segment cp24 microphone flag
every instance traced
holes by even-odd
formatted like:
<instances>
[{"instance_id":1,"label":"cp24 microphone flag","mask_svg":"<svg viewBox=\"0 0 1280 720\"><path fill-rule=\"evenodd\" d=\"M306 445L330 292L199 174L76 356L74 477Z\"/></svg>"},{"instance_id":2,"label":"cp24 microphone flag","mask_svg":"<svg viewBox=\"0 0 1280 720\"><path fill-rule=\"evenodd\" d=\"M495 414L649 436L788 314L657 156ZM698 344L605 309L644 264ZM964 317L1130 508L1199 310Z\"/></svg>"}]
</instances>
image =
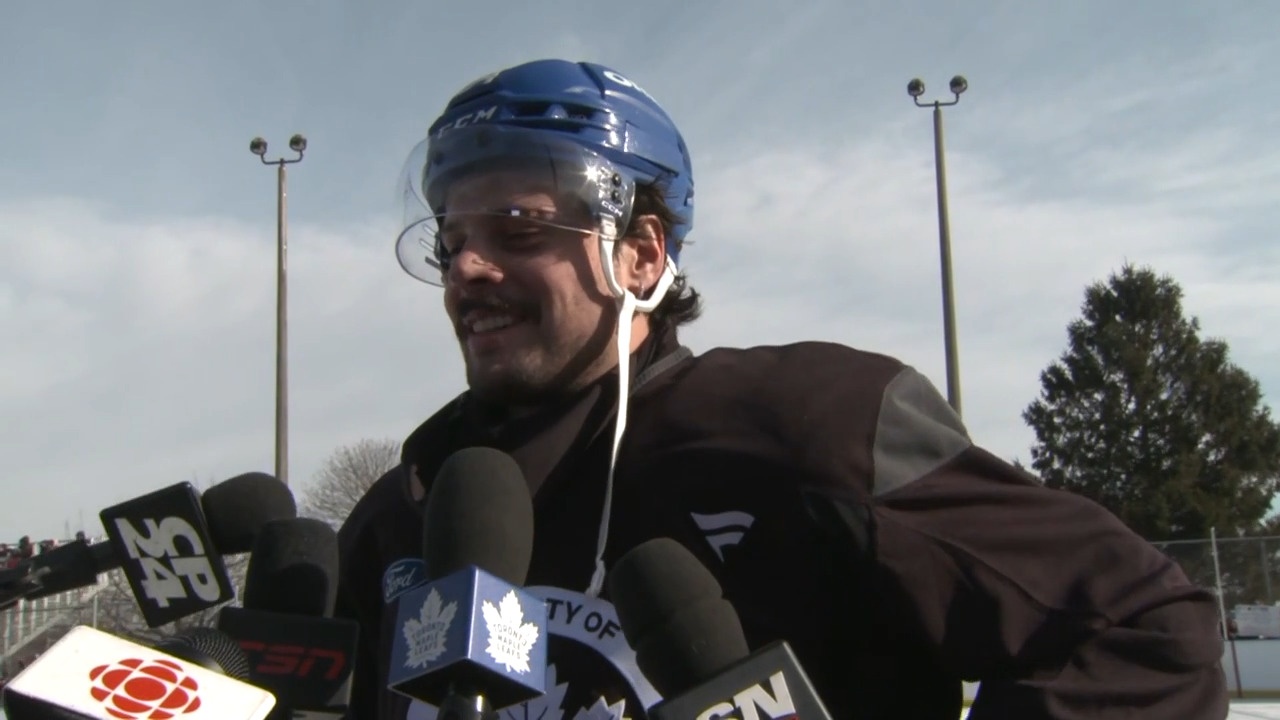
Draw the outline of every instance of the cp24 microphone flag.
<instances>
[{"instance_id":1,"label":"cp24 microphone flag","mask_svg":"<svg viewBox=\"0 0 1280 720\"><path fill-rule=\"evenodd\" d=\"M157 627L234 599L235 591L220 553L248 553L248 542L262 525L272 518L296 516L296 504L284 483L263 473L247 473L214 486L201 498L189 482L181 482L102 510L99 514L114 553L129 583L148 626Z\"/></svg>"}]
</instances>

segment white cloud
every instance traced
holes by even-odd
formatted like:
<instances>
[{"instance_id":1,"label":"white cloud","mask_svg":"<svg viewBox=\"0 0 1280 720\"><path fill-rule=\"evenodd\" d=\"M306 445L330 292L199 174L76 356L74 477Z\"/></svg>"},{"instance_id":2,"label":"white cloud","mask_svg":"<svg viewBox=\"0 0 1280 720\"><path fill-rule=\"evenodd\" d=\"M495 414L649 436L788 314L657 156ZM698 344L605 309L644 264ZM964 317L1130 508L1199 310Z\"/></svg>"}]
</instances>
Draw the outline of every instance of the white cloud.
<instances>
[{"instance_id":1,"label":"white cloud","mask_svg":"<svg viewBox=\"0 0 1280 720\"><path fill-rule=\"evenodd\" d=\"M782 153L744 151L742 164L718 167L700 195L698 245L685 252L685 264L708 297L708 315L689 335L700 344L751 344L822 338L895 355L925 371L945 393L935 204L929 150L872 139L854 145L798 147ZM1274 391L1280 378L1266 360L1279 343L1257 331L1280 320L1280 257L1226 242L1232 229L1228 221L1176 196L1161 173L1131 174L1129 189L1148 200L1128 205L1105 198L1068 197L1035 202L1018 196L987 157L970 154L951 156L951 213L962 387L966 418L979 441L1003 456L1025 458L1033 437L1019 413L1038 394L1038 372L1065 347L1065 325L1078 314L1084 288L1130 261L1172 274L1186 289L1186 312L1201 317L1205 333L1229 339L1238 360ZM1126 168L1152 167L1160 158L1129 155L1114 160ZM1188 165L1209 165L1190 151L1210 143L1184 143L1178 156ZM1232 178L1226 174L1202 187L1207 194L1222 193Z\"/></svg>"},{"instance_id":2,"label":"white cloud","mask_svg":"<svg viewBox=\"0 0 1280 720\"><path fill-rule=\"evenodd\" d=\"M8 340L0 347L0 417L4 417L5 490L23 493L21 502L0 503L0 527L39 526L31 532L60 533L64 519L75 523L79 509L91 520L98 508L175 481L222 478L252 469L272 470L273 457L275 257L273 228L248 228L217 220L158 220L139 224L111 218L101 209L66 200L0 209L0 335ZM301 224L291 230L291 427L293 484L306 483L321 458L338 445L365 436L402 435L444 399L460 364L436 306L439 293L398 276L388 227L320 231Z\"/></svg>"},{"instance_id":3,"label":"white cloud","mask_svg":"<svg viewBox=\"0 0 1280 720\"><path fill-rule=\"evenodd\" d=\"M249 227L214 218L127 219L73 198L0 205L0 411L3 422L4 489L23 498L0 504L0 528L26 527L39 536L60 533L63 521L168 483L271 469L273 441L274 229L269 223ZM1202 317L1205 333L1229 339L1237 359L1274 391L1280 378L1269 363L1280 343L1264 330L1280 321L1280 253L1240 239L1243 228L1269 225L1262 210L1275 194L1276 155L1253 134L1213 128L1178 138L1146 138L1080 154L1071 171L1098 182L1031 195L1010 160L956 147L948 155L962 378L966 416L977 438L1003 457L1025 456L1032 438L1019 413L1038 391L1038 372L1064 347L1066 323L1077 314L1084 287L1130 260L1173 274L1185 287L1187 310ZM708 314L685 337L697 349L824 338L898 356L944 385L933 170L929 146L897 123L843 142L823 138L705 151L699 169L698 228L684 258L694 283L706 295ZM368 436L402 437L456 392L462 382L458 353L439 307L439 291L411 281L394 263L391 226L380 221L340 228L317 228L296 220L290 236L292 480L302 486L333 447ZM1064 141L1087 148L1086 123L1065 104L999 110L1011 136L1032 146ZM1115 99L1114 114L1142 105ZM1251 146L1248 164L1225 166Z\"/></svg>"}]
</instances>

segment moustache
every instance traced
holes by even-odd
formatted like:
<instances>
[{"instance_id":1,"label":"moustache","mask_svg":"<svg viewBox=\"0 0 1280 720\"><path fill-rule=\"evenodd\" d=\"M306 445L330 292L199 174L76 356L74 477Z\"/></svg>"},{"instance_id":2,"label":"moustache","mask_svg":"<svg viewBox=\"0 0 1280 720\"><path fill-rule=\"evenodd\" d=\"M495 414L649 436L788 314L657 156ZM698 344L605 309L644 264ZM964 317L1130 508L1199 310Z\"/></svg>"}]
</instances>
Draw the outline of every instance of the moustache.
<instances>
[{"instance_id":1,"label":"moustache","mask_svg":"<svg viewBox=\"0 0 1280 720\"><path fill-rule=\"evenodd\" d=\"M461 318L474 311L480 311L509 314L527 320L537 319L537 304L525 302L493 295L464 297L458 300L456 307L457 316Z\"/></svg>"}]
</instances>

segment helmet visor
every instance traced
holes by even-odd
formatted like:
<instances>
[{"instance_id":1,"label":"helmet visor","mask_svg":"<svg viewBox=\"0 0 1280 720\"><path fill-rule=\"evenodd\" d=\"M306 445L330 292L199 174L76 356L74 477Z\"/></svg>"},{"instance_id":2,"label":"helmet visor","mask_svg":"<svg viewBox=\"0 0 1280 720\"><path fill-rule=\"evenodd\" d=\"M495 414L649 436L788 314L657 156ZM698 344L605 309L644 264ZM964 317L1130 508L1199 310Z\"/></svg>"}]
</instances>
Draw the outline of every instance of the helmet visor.
<instances>
[{"instance_id":1,"label":"helmet visor","mask_svg":"<svg viewBox=\"0 0 1280 720\"><path fill-rule=\"evenodd\" d=\"M635 188L632 176L600 155L558 133L534 129L492 125L480 125L445 131L418 144L407 159L401 179L404 224L397 240L397 254L401 267L412 276L431 285L441 286L452 255L457 253L474 232L494 233L499 238L518 238L521 233L539 227L617 237L629 221Z\"/></svg>"}]
</instances>

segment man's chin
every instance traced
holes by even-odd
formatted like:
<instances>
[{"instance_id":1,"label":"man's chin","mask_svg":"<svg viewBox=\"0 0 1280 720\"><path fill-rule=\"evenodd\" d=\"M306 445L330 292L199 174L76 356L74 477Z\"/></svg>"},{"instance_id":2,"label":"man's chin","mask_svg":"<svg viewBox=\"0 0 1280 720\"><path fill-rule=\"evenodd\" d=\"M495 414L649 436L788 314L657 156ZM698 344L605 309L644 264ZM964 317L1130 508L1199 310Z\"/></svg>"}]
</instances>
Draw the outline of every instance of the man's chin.
<instances>
[{"instance_id":1,"label":"man's chin","mask_svg":"<svg viewBox=\"0 0 1280 720\"><path fill-rule=\"evenodd\" d=\"M544 382L540 382L526 369L509 365L498 367L491 363L468 364L467 375L469 389L472 395L489 404L515 406L535 403L544 396L547 390Z\"/></svg>"}]
</instances>

